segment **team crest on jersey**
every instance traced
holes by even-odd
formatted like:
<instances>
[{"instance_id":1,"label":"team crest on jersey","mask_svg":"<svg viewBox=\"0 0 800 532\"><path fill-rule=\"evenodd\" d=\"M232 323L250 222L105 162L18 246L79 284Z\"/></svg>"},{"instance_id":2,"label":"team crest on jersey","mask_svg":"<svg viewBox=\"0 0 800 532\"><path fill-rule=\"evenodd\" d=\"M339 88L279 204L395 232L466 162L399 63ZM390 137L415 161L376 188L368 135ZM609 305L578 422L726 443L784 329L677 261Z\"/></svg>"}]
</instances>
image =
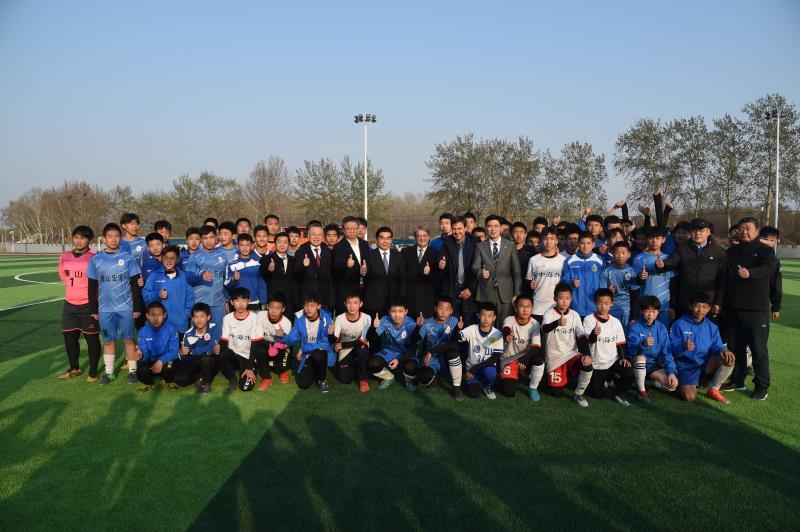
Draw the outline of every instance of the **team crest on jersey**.
<instances>
[{"instance_id":1,"label":"team crest on jersey","mask_svg":"<svg viewBox=\"0 0 800 532\"><path fill-rule=\"evenodd\" d=\"M135 249L136 252L140 252L142 251L142 247L141 245L137 245Z\"/></svg>"},{"instance_id":2,"label":"team crest on jersey","mask_svg":"<svg viewBox=\"0 0 800 532\"><path fill-rule=\"evenodd\" d=\"M218 256L217 258L217 262L221 262L223 261L223 257L222 256Z\"/></svg>"},{"instance_id":3,"label":"team crest on jersey","mask_svg":"<svg viewBox=\"0 0 800 532\"><path fill-rule=\"evenodd\" d=\"M205 333L203 336L203 338L205 341L209 341L210 339L211 338L209 333Z\"/></svg>"},{"instance_id":4,"label":"team crest on jersey","mask_svg":"<svg viewBox=\"0 0 800 532\"><path fill-rule=\"evenodd\" d=\"M625 272L624 279L627 281L629 281L632 277L630 273L628 271L626 274Z\"/></svg>"},{"instance_id":5,"label":"team crest on jersey","mask_svg":"<svg viewBox=\"0 0 800 532\"><path fill-rule=\"evenodd\" d=\"M120 266L124 266L125 262L124 259L120 259L122 258L118 259L117 264Z\"/></svg>"},{"instance_id":6,"label":"team crest on jersey","mask_svg":"<svg viewBox=\"0 0 800 532\"><path fill-rule=\"evenodd\" d=\"M401 338L405 339L407 336L407 334L405 330L401 332Z\"/></svg>"},{"instance_id":7,"label":"team crest on jersey","mask_svg":"<svg viewBox=\"0 0 800 532\"><path fill-rule=\"evenodd\" d=\"M594 273L595 272L599 269L598 268L596 264L592 264L591 269Z\"/></svg>"},{"instance_id":8,"label":"team crest on jersey","mask_svg":"<svg viewBox=\"0 0 800 532\"><path fill-rule=\"evenodd\" d=\"M451 327L449 326L448 325L445 329L445 334L449 334L451 331Z\"/></svg>"},{"instance_id":9,"label":"team crest on jersey","mask_svg":"<svg viewBox=\"0 0 800 532\"><path fill-rule=\"evenodd\" d=\"M474 352L476 353L480 353L481 351L481 347L479 346L475 346L473 349Z\"/></svg>"}]
</instances>

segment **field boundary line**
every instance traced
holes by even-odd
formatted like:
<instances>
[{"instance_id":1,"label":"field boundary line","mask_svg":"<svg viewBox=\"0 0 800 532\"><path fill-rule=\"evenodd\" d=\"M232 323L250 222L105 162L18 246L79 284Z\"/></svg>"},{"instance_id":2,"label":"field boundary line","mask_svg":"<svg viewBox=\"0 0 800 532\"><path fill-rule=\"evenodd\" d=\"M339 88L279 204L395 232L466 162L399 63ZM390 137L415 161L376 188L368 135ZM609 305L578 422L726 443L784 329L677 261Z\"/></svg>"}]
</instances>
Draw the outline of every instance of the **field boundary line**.
<instances>
[{"instance_id":1,"label":"field boundary line","mask_svg":"<svg viewBox=\"0 0 800 532\"><path fill-rule=\"evenodd\" d=\"M5 308L0 309L0 312L28 307L47 303L64 300L66 298L62 297L33 303L26 304Z\"/></svg>"}]
</instances>

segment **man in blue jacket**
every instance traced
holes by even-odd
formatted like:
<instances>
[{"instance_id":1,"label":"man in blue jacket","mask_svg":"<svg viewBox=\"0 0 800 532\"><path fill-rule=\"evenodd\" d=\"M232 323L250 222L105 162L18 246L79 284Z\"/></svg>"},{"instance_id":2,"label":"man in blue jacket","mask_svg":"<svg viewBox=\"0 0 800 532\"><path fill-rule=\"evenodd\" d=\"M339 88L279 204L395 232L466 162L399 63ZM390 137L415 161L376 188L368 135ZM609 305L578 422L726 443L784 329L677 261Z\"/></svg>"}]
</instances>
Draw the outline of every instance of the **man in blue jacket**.
<instances>
[{"instance_id":1,"label":"man in blue jacket","mask_svg":"<svg viewBox=\"0 0 800 532\"><path fill-rule=\"evenodd\" d=\"M157 301L149 306L147 312L148 323L139 331L136 349L136 355L140 358L137 367L137 377L140 382L148 387L153 384L155 376L160 376L165 383L172 383L174 370L172 362L178 358L179 348L178 334L174 326L166 321L166 312L163 304Z\"/></svg>"},{"instance_id":2,"label":"man in blue jacket","mask_svg":"<svg viewBox=\"0 0 800 532\"><path fill-rule=\"evenodd\" d=\"M195 294L188 282L186 273L177 268L180 252L178 246L168 246L162 254L163 268L152 273L148 278L142 293L145 305L149 305L155 302L161 302L166 311L168 322L174 326L181 340L188 327L192 308L195 302Z\"/></svg>"}]
</instances>

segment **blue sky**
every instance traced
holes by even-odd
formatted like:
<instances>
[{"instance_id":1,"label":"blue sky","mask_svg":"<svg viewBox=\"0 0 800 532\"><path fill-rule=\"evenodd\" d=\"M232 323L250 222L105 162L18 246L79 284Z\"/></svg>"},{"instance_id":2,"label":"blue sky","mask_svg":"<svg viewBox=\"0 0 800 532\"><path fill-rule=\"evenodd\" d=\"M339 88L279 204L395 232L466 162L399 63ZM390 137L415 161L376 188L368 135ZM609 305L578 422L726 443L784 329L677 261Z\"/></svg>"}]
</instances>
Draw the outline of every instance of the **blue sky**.
<instances>
[{"instance_id":1,"label":"blue sky","mask_svg":"<svg viewBox=\"0 0 800 532\"><path fill-rule=\"evenodd\" d=\"M136 191L168 187L174 176L206 170L244 179L257 161L278 154L294 169L306 158L363 156L363 131L352 122L353 113L376 112L379 123L370 130L370 158L384 170L389 191L425 191L426 162L435 144L471 131L480 137L532 137L538 146L557 152L564 143L577 139L590 142L606 156L610 175L609 199L623 196L625 188L610 166L616 136L641 117L668 119L699 114L711 119L771 92L782 92L792 103L800 104L800 73L796 60L800 47L800 1L725 2L404 2L400 3L258 2L63 2L0 0L0 206L33 186L48 186L69 179L85 179L106 185L131 184Z\"/></svg>"}]
</instances>

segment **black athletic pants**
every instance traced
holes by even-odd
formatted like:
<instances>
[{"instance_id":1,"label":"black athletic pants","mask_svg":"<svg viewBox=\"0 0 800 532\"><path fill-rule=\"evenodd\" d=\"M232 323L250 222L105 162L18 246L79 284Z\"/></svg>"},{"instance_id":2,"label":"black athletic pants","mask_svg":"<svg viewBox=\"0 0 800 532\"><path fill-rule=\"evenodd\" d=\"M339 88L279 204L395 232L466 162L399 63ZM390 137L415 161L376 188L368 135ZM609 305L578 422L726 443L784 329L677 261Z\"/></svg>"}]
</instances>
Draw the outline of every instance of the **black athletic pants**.
<instances>
[{"instance_id":1,"label":"black athletic pants","mask_svg":"<svg viewBox=\"0 0 800 532\"><path fill-rule=\"evenodd\" d=\"M70 366L70 370L76 370L80 369L79 361L80 349L79 339L81 334L80 330L63 331L64 340ZM83 334L86 341L89 358L89 375L93 377L97 376L98 367L101 351L101 347L99 334Z\"/></svg>"},{"instance_id":2,"label":"black athletic pants","mask_svg":"<svg viewBox=\"0 0 800 532\"><path fill-rule=\"evenodd\" d=\"M298 387L302 389L309 388L314 381L319 382L326 380L328 351L319 349L309 352L302 371L297 375L296 380Z\"/></svg>"},{"instance_id":3,"label":"black athletic pants","mask_svg":"<svg viewBox=\"0 0 800 532\"><path fill-rule=\"evenodd\" d=\"M175 370L174 361L163 365L160 373L156 374L152 372L152 366L158 361L146 361L148 362L139 361L137 367L136 375L138 380L145 385L152 385L157 376L161 378L164 382L173 382L173 379Z\"/></svg>"},{"instance_id":4,"label":"black athletic pants","mask_svg":"<svg viewBox=\"0 0 800 532\"><path fill-rule=\"evenodd\" d=\"M210 355L203 355L184 358L173 362L174 373L173 374L173 381L179 386L183 387L188 386L202 377L202 384L211 384L217 371L217 366L214 356Z\"/></svg>"},{"instance_id":5,"label":"black athletic pants","mask_svg":"<svg viewBox=\"0 0 800 532\"><path fill-rule=\"evenodd\" d=\"M616 393L624 393L631 388L634 382L634 374L632 366L623 367L618 359L612 366L604 370L594 368L591 379L586 392L590 397L597 399L603 399L606 395L605 382L613 380Z\"/></svg>"},{"instance_id":6,"label":"black athletic pants","mask_svg":"<svg viewBox=\"0 0 800 532\"><path fill-rule=\"evenodd\" d=\"M747 363L746 348L750 346L754 376L754 382L756 389L765 390L770 387L770 378L768 348L770 313L744 310L732 309L729 314L731 337L733 352L736 358L733 380L737 383L744 383L747 372Z\"/></svg>"},{"instance_id":7,"label":"black athletic pants","mask_svg":"<svg viewBox=\"0 0 800 532\"><path fill-rule=\"evenodd\" d=\"M353 347L345 357L340 360L338 364L339 368L338 372L339 380L344 384L352 383L355 378L359 380L366 380L368 376L368 363L370 356L368 348L364 347Z\"/></svg>"}]
</instances>

